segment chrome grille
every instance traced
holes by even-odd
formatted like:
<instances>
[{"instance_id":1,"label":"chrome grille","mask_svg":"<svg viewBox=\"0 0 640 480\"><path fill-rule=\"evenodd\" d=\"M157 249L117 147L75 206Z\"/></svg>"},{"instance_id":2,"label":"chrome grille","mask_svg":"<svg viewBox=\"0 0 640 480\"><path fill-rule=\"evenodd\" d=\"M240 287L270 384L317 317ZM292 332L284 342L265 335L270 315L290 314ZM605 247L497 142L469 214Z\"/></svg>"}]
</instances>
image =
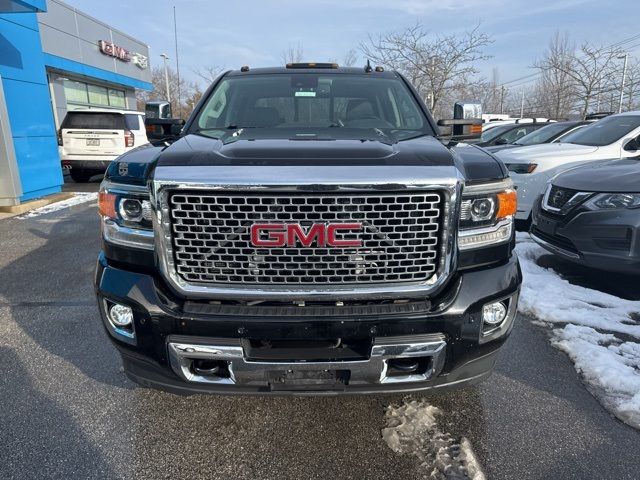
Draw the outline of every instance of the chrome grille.
<instances>
[{"instance_id":1,"label":"chrome grille","mask_svg":"<svg viewBox=\"0 0 640 480\"><path fill-rule=\"evenodd\" d=\"M176 273L188 283L211 284L263 284L270 285L355 284L426 281L437 272L441 254L440 249L443 197L439 192L383 193L323 193L315 194L300 193L239 194L205 191L180 191L168 192L171 226L171 239ZM262 248L251 245L250 226L256 223L300 224L306 230L313 224L362 223L361 232L347 232L340 235L341 240L362 240L362 247L321 247L314 243L308 246Z\"/></svg>"}]
</instances>

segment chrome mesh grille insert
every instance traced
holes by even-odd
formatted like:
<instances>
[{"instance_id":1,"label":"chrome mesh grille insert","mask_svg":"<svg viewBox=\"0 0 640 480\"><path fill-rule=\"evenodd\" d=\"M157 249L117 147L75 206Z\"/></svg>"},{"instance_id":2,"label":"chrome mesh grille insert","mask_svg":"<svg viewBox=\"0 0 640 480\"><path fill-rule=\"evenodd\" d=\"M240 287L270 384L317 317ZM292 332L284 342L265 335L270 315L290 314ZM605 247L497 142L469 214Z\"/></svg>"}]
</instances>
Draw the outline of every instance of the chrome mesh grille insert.
<instances>
[{"instance_id":1,"label":"chrome mesh grille insert","mask_svg":"<svg viewBox=\"0 0 640 480\"><path fill-rule=\"evenodd\" d=\"M441 241L443 197L439 192L383 193L271 193L267 194L255 193L239 194L205 191L180 191L168 191L171 226L171 237L176 273L189 283L212 284L314 285L321 284L359 284L426 281L438 271ZM362 247L321 247L314 243L307 247L301 245L269 248L256 247L251 244L250 227L256 223L300 224L306 230L313 224L362 223L361 232L341 232L340 240L362 240Z\"/></svg>"}]
</instances>

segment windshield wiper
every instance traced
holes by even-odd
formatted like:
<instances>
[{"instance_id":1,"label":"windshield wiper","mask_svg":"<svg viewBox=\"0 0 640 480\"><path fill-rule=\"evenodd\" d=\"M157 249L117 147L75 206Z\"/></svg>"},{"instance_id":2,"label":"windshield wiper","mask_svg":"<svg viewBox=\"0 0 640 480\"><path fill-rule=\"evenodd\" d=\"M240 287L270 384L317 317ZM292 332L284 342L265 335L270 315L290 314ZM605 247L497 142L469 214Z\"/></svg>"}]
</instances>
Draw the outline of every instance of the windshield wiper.
<instances>
[{"instance_id":1,"label":"windshield wiper","mask_svg":"<svg viewBox=\"0 0 640 480\"><path fill-rule=\"evenodd\" d=\"M344 123L339 119L336 122L329 125L329 128L336 127L345 127Z\"/></svg>"}]
</instances>

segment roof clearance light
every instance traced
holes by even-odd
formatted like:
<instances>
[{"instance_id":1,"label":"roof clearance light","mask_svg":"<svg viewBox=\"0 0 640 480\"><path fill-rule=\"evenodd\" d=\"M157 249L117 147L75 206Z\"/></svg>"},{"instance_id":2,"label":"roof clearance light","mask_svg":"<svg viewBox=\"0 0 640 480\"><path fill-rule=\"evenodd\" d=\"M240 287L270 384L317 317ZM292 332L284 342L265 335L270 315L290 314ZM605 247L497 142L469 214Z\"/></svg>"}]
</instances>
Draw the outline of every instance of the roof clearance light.
<instances>
[{"instance_id":1,"label":"roof clearance light","mask_svg":"<svg viewBox=\"0 0 640 480\"><path fill-rule=\"evenodd\" d=\"M314 68L321 69L335 69L339 68L338 63L287 63L286 66L287 69L310 69Z\"/></svg>"}]
</instances>

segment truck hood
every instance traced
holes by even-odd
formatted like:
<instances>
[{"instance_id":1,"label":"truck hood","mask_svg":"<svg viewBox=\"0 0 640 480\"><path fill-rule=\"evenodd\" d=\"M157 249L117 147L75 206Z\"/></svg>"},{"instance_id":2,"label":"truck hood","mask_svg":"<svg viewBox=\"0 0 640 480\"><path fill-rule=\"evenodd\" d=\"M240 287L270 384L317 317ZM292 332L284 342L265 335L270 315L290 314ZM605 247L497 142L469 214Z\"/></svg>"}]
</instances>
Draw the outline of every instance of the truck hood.
<instances>
[{"instance_id":1,"label":"truck hood","mask_svg":"<svg viewBox=\"0 0 640 480\"><path fill-rule=\"evenodd\" d=\"M237 138L216 139L194 134L188 135L173 144L159 155L158 167L171 166L220 166L224 165L243 166L280 166L377 165L409 165L454 166L454 159L450 152L443 144L433 137L426 137L394 143L372 132L363 138L347 138L341 131L330 135L304 136L293 135L289 138L282 138L282 133L277 137L271 135L266 130L244 133Z\"/></svg>"},{"instance_id":2,"label":"truck hood","mask_svg":"<svg viewBox=\"0 0 640 480\"><path fill-rule=\"evenodd\" d=\"M553 184L562 187L581 191L596 192L631 193L640 193L640 159L622 159L620 160L608 160L589 163L566 171L554 178Z\"/></svg>"},{"instance_id":3,"label":"truck hood","mask_svg":"<svg viewBox=\"0 0 640 480\"><path fill-rule=\"evenodd\" d=\"M506 163L529 163L537 159L552 158L567 160L574 158L578 159L584 156L595 153L599 147L581 145L566 143L550 143L513 148L495 152L496 156Z\"/></svg>"}]
</instances>

